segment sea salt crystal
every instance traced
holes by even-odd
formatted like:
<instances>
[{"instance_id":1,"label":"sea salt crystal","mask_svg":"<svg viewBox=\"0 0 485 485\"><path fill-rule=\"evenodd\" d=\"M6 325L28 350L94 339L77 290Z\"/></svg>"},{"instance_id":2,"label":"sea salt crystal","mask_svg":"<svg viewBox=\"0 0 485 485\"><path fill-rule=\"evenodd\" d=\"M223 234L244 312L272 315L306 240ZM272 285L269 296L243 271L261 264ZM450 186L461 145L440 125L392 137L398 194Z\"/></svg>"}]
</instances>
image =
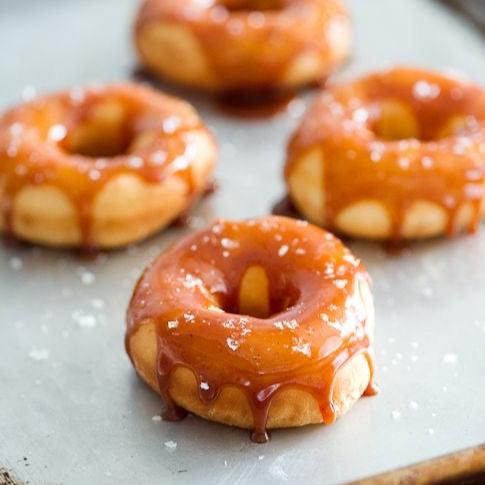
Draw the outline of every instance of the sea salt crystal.
<instances>
[{"instance_id":1,"label":"sea salt crystal","mask_svg":"<svg viewBox=\"0 0 485 485\"><path fill-rule=\"evenodd\" d=\"M333 283L337 288L341 289L345 288L348 282L346 281L348 280L337 279L333 281Z\"/></svg>"},{"instance_id":2,"label":"sea salt crystal","mask_svg":"<svg viewBox=\"0 0 485 485\"><path fill-rule=\"evenodd\" d=\"M104 308L105 307L105 303L104 300L100 299L93 299L91 302L92 306L96 309L100 310Z\"/></svg>"},{"instance_id":3,"label":"sea salt crystal","mask_svg":"<svg viewBox=\"0 0 485 485\"><path fill-rule=\"evenodd\" d=\"M422 292L423 296L427 297L431 297L433 294L433 289L429 287L426 287L422 289Z\"/></svg>"},{"instance_id":4,"label":"sea salt crystal","mask_svg":"<svg viewBox=\"0 0 485 485\"><path fill-rule=\"evenodd\" d=\"M17 257L11 257L9 260L9 264L12 270L13 269L15 271L19 271L23 266L23 262L21 258Z\"/></svg>"},{"instance_id":5,"label":"sea salt crystal","mask_svg":"<svg viewBox=\"0 0 485 485\"><path fill-rule=\"evenodd\" d=\"M152 421L155 422L160 422L162 419L160 415L155 415L152 417Z\"/></svg>"},{"instance_id":6,"label":"sea salt crystal","mask_svg":"<svg viewBox=\"0 0 485 485\"><path fill-rule=\"evenodd\" d=\"M308 357L311 357L311 348L309 343L298 343L297 345L293 345L291 348L293 351L304 354Z\"/></svg>"},{"instance_id":7,"label":"sea salt crystal","mask_svg":"<svg viewBox=\"0 0 485 485\"><path fill-rule=\"evenodd\" d=\"M9 128L10 134L13 136L19 136L23 131L23 126L21 123L17 122L13 123L12 123Z\"/></svg>"},{"instance_id":8,"label":"sea salt crystal","mask_svg":"<svg viewBox=\"0 0 485 485\"><path fill-rule=\"evenodd\" d=\"M170 116L163 121L163 128L164 132L170 134L175 132L180 125L181 121L178 117L174 116Z\"/></svg>"},{"instance_id":9,"label":"sea salt crystal","mask_svg":"<svg viewBox=\"0 0 485 485\"><path fill-rule=\"evenodd\" d=\"M296 248L295 253L298 255L302 255L306 254L306 251L302 248Z\"/></svg>"},{"instance_id":10,"label":"sea salt crystal","mask_svg":"<svg viewBox=\"0 0 485 485\"><path fill-rule=\"evenodd\" d=\"M143 167L144 163L144 161L142 157L137 156L133 156L129 158L127 162L127 165L132 168L139 168Z\"/></svg>"},{"instance_id":11,"label":"sea salt crystal","mask_svg":"<svg viewBox=\"0 0 485 485\"><path fill-rule=\"evenodd\" d=\"M425 156L421 159L421 165L426 169L430 169L433 167L434 163L433 159L431 157Z\"/></svg>"},{"instance_id":12,"label":"sea salt crystal","mask_svg":"<svg viewBox=\"0 0 485 485\"><path fill-rule=\"evenodd\" d=\"M209 390L209 384L206 382L201 382L200 384L200 388L203 390Z\"/></svg>"},{"instance_id":13,"label":"sea salt crystal","mask_svg":"<svg viewBox=\"0 0 485 485\"><path fill-rule=\"evenodd\" d=\"M101 173L99 170L95 169L91 169L88 173L89 178L94 181L99 180L101 177Z\"/></svg>"},{"instance_id":14,"label":"sea salt crystal","mask_svg":"<svg viewBox=\"0 0 485 485\"><path fill-rule=\"evenodd\" d=\"M448 353L444 355L442 361L445 364L454 364L457 362L458 358L457 354L453 353Z\"/></svg>"},{"instance_id":15,"label":"sea salt crystal","mask_svg":"<svg viewBox=\"0 0 485 485\"><path fill-rule=\"evenodd\" d=\"M393 419L396 420L400 419L402 414L401 413L398 409L394 409L391 414Z\"/></svg>"},{"instance_id":16,"label":"sea salt crystal","mask_svg":"<svg viewBox=\"0 0 485 485\"><path fill-rule=\"evenodd\" d=\"M167 322L167 325L169 329L173 329L178 327L179 323L177 320L171 320Z\"/></svg>"},{"instance_id":17,"label":"sea salt crystal","mask_svg":"<svg viewBox=\"0 0 485 485\"><path fill-rule=\"evenodd\" d=\"M48 349L42 348L34 348L29 352L29 356L32 360L41 361L46 360L48 359L50 355L50 351Z\"/></svg>"},{"instance_id":18,"label":"sea salt crystal","mask_svg":"<svg viewBox=\"0 0 485 485\"><path fill-rule=\"evenodd\" d=\"M170 440L163 443L165 447L168 452L172 453L176 450L177 446L177 443L173 441Z\"/></svg>"},{"instance_id":19,"label":"sea salt crystal","mask_svg":"<svg viewBox=\"0 0 485 485\"><path fill-rule=\"evenodd\" d=\"M424 80L420 80L415 83L413 87L413 94L415 98L422 99L432 99L437 97L440 93L440 88L437 84L429 83Z\"/></svg>"},{"instance_id":20,"label":"sea salt crystal","mask_svg":"<svg viewBox=\"0 0 485 485\"><path fill-rule=\"evenodd\" d=\"M417 410L419 407L418 403L415 401L410 401L409 405L410 409L415 410Z\"/></svg>"},{"instance_id":21,"label":"sea salt crystal","mask_svg":"<svg viewBox=\"0 0 485 485\"><path fill-rule=\"evenodd\" d=\"M234 249L239 247L239 242L228 238L222 238L221 240L221 244L224 248L229 249Z\"/></svg>"},{"instance_id":22,"label":"sea salt crystal","mask_svg":"<svg viewBox=\"0 0 485 485\"><path fill-rule=\"evenodd\" d=\"M65 126L60 124L53 124L49 129L48 133L48 137L50 140L58 142L64 139L67 133L67 130Z\"/></svg>"},{"instance_id":23,"label":"sea salt crystal","mask_svg":"<svg viewBox=\"0 0 485 485\"><path fill-rule=\"evenodd\" d=\"M166 152L160 150L152 153L150 157L151 162L156 165L159 165L165 162L167 156Z\"/></svg>"},{"instance_id":24,"label":"sea salt crystal","mask_svg":"<svg viewBox=\"0 0 485 485\"><path fill-rule=\"evenodd\" d=\"M368 120L369 116L369 112L364 108L357 108L353 113L352 117L355 122L360 123L364 123Z\"/></svg>"},{"instance_id":25,"label":"sea salt crystal","mask_svg":"<svg viewBox=\"0 0 485 485\"><path fill-rule=\"evenodd\" d=\"M78 315L75 319L77 323L80 327L87 328L92 328L96 326L97 324L96 318L94 315L88 314L84 314L86 315Z\"/></svg>"},{"instance_id":26,"label":"sea salt crystal","mask_svg":"<svg viewBox=\"0 0 485 485\"><path fill-rule=\"evenodd\" d=\"M408 169L410 165L410 161L409 159L405 157L401 157L398 161L398 165L399 165L401 169L406 170Z\"/></svg>"},{"instance_id":27,"label":"sea salt crystal","mask_svg":"<svg viewBox=\"0 0 485 485\"><path fill-rule=\"evenodd\" d=\"M279 248L278 253L278 254L281 258L282 257L287 254L287 253L289 249L288 245L283 245Z\"/></svg>"},{"instance_id":28,"label":"sea salt crystal","mask_svg":"<svg viewBox=\"0 0 485 485\"><path fill-rule=\"evenodd\" d=\"M81 274L81 282L85 285L90 285L94 283L95 281L95 277L94 273L87 271L83 271Z\"/></svg>"},{"instance_id":29,"label":"sea salt crystal","mask_svg":"<svg viewBox=\"0 0 485 485\"><path fill-rule=\"evenodd\" d=\"M232 351L236 351L239 347L239 343L235 340L231 338L227 338L226 341L226 342L228 346Z\"/></svg>"}]
</instances>

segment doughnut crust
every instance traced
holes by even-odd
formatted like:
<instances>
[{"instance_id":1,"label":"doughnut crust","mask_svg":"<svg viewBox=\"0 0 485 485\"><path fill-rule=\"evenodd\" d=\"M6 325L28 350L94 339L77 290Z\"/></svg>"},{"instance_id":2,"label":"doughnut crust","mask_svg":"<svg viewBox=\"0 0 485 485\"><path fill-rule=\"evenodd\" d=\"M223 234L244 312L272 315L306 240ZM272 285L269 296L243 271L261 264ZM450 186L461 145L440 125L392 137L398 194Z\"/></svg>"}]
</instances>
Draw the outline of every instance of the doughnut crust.
<instances>
[{"instance_id":1,"label":"doughnut crust","mask_svg":"<svg viewBox=\"0 0 485 485\"><path fill-rule=\"evenodd\" d=\"M157 260L146 270L135 290L128 312L127 349L135 369L142 379L170 403L207 419L264 433L264 429L301 426L316 423L330 423L343 414L366 392L371 392L373 371L371 345L374 328L373 304L368 282L360 265L336 239L314 227L285 218L271 217L254 221L240 222L220 221L207 230L188 238ZM281 276L277 261L272 269L270 259L263 264L259 258L247 254L248 237L260 244L273 245L272 238L282 234L281 244L285 249L287 240L302 242L277 259L288 257L286 269L297 263L293 258L307 260L303 265L306 269L312 256L325 265L328 279L338 278L338 288L346 293L338 305L323 297L321 301L312 291L326 292L324 286L306 286L307 270L299 268L294 281ZM231 254L223 256L238 275L226 273L226 265L219 266L217 251L208 267L204 245L219 245L221 240ZM326 349L335 343L333 339L345 334L349 340L334 348L330 361L325 360ZM163 292L164 284L158 280L163 271L163 278L173 282L177 296ZM327 316L328 308L345 309L338 322ZM177 316L179 306L189 297L196 302L191 307L179 309L183 316ZM275 391L269 399L255 402L255 395L268 395L270 389ZM176 274L182 275L189 288L178 287ZM341 361L335 356L346 347L349 355ZM336 264L340 276L331 276L331 264ZM191 357L190 345L197 346L199 356ZM160 381L160 368L166 365L167 359L171 361ZM185 253L195 247L196 255L193 260ZM198 250L202 272L196 272ZM243 309L252 309L252 313L230 313ZM334 368L330 363L335 357L341 363ZM214 391L207 399L201 389ZM287 297L279 313L273 312L282 302ZM223 288L223 294L219 296L214 288ZM238 237L249 228L249 236ZM294 302L287 292L297 295ZM275 332L269 339L266 331ZM190 337L184 346L179 342ZM183 318L190 320L186 328ZM237 382L229 376L239 376ZM284 342L293 342L291 348ZM199 331L198 324L206 327Z\"/></svg>"},{"instance_id":2,"label":"doughnut crust","mask_svg":"<svg viewBox=\"0 0 485 485\"><path fill-rule=\"evenodd\" d=\"M143 239L166 225L186 210L207 186L216 159L216 149L213 139L192 108L184 102L139 85L122 84L79 89L46 96L12 109L0 119L0 196L4 209L0 216L0 230L23 240L53 246L113 248Z\"/></svg>"},{"instance_id":3,"label":"doughnut crust","mask_svg":"<svg viewBox=\"0 0 485 485\"><path fill-rule=\"evenodd\" d=\"M208 5L194 0L181 2L177 0L145 0L138 14L135 29L135 43L142 62L156 75L177 83L209 91L220 92L243 90L280 89L296 87L322 80L347 57L350 47L350 24L346 10L339 0L219 0Z\"/></svg>"},{"instance_id":4,"label":"doughnut crust","mask_svg":"<svg viewBox=\"0 0 485 485\"><path fill-rule=\"evenodd\" d=\"M478 86L436 73L408 68L396 68L387 71L375 73L358 80L329 88L321 94L307 113L289 143L285 173L289 193L298 210L311 221L347 235L371 239L422 239L476 229L480 218L485 212L484 194L485 154L485 92Z\"/></svg>"}]
</instances>

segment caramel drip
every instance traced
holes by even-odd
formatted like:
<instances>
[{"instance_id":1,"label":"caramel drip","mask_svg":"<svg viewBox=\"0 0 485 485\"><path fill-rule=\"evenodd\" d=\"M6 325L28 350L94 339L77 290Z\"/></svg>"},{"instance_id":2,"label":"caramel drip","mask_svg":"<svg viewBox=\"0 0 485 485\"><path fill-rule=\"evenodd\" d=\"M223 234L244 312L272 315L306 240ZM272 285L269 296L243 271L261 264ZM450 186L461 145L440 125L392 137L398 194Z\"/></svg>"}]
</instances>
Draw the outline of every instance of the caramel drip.
<instances>
[{"instance_id":1,"label":"caramel drip","mask_svg":"<svg viewBox=\"0 0 485 485\"><path fill-rule=\"evenodd\" d=\"M448 216L447 232L450 236L456 232L459 209L466 203L471 205L473 216L468 229L471 233L477 229L484 200L485 166L484 144L485 140L485 94L482 88L429 72L409 69L395 69L369 76L353 83L336 86L321 94L309 111L289 143L286 173L287 180L294 166L304 154L314 150L321 151L324 166L325 214L326 225L334 228L337 215L347 207L362 200L378 200L386 209L392 222L392 238L397 244L401 240L404 216L414 202L423 200L434 203L445 210ZM385 121L393 135L408 135L401 139L388 139L379 130Z\"/></svg>"},{"instance_id":2,"label":"caramel drip","mask_svg":"<svg viewBox=\"0 0 485 485\"><path fill-rule=\"evenodd\" d=\"M322 65L322 78L329 73L337 62L329 42L329 31L331 22L337 19L347 20L347 13L340 1L336 0L319 1L315 0L288 0L259 2L254 0L235 2L226 0L216 1L208 7L191 0L174 0L170 1L154 0L147 0L140 9L135 28L135 38L143 34L143 29L157 21L181 25L190 30L199 42L209 65L217 80L217 84L230 91L266 89L277 84L284 76L297 58L303 54L314 54L319 58ZM273 8L262 8L268 5Z\"/></svg>"},{"instance_id":3,"label":"caramel drip","mask_svg":"<svg viewBox=\"0 0 485 485\"><path fill-rule=\"evenodd\" d=\"M148 183L158 184L174 173L186 183L189 207L197 193L192 170L192 132L204 129L196 114L187 104L144 87L133 85L115 85L71 91L44 97L19 106L6 113L0 121L0 180L4 182L2 204L5 234L15 236L13 211L16 195L27 186L49 186L57 188L68 198L76 210L81 236L81 246L85 252L91 252L96 245L93 229L93 205L97 196L110 181L123 174L135 175ZM97 148L103 152L98 155L90 152ZM84 137L80 147L77 138Z\"/></svg>"},{"instance_id":4,"label":"caramel drip","mask_svg":"<svg viewBox=\"0 0 485 485\"><path fill-rule=\"evenodd\" d=\"M304 222L275 217L240 223L219 221L213 227L184 239L148 267L138 283L128 309L126 342L128 354L130 340L141 324L154 323L157 335L157 375L159 390L167 406L166 417L179 419L183 414L169 393L172 372L180 366L191 370L196 378L201 402L209 405L218 399L224 387L236 387L246 395L253 417L252 439L258 443L268 440L266 427L272 400L282 389L293 388L304 390L316 398L324 423L333 423L336 414L332 402L334 381L339 369L361 352L368 360L371 377L366 394L371 395L377 390L373 384L373 358L366 329L366 310L355 292L358 279L367 277L364 268L336 238ZM264 267L268 276L272 315L264 319L238 314L235 304L241 279L247 268L255 264Z\"/></svg>"}]
</instances>

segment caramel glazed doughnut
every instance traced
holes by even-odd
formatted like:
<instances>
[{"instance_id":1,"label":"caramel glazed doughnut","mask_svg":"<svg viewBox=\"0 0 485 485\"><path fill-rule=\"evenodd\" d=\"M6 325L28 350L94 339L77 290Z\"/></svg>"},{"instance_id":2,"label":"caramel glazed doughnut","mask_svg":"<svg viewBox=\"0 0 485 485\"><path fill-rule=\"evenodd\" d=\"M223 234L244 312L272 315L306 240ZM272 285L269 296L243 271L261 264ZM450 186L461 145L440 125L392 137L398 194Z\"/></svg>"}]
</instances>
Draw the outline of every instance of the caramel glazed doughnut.
<instances>
[{"instance_id":1,"label":"caramel glazed doughnut","mask_svg":"<svg viewBox=\"0 0 485 485\"><path fill-rule=\"evenodd\" d=\"M217 0L200 2L195 0L145 0L139 12L135 27L135 42L142 61L148 68L160 77L188 86L218 92L292 88L320 81L347 57L350 47L350 22L346 11L340 0Z\"/></svg>"},{"instance_id":2,"label":"caramel glazed doughnut","mask_svg":"<svg viewBox=\"0 0 485 485\"><path fill-rule=\"evenodd\" d=\"M166 419L181 419L187 410L210 420L253 430L252 438L259 443L267 440L266 428L294 427L315 423L331 423L350 408L364 393L373 394L373 362L371 346L374 323L373 305L368 276L363 266L340 241L330 234L306 222L280 217L269 217L245 222L218 221L208 229L186 237L160 256L145 270L134 291L127 314L126 348L138 375L162 395L167 405Z\"/></svg>"},{"instance_id":3,"label":"caramel glazed doughnut","mask_svg":"<svg viewBox=\"0 0 485 485\"><path fill-rule=\"evenodd\" d=\"M0 120L0 200L3 210L0 216L0 230L21 239L53 246L73 246L109 248L123 245L143 238L163 227L183 212L206 187L213 168L216 152L214 141L192 107L186 103L142 86L127 84L76 89L39 98L10 110Z\"/></svg>"},{"instance_id":4,"label":"caramel glazed doughnut","mask_svg":"<svg viewBox=\"0 0 485 485\"><path fill-rule=\"evenodd\" d=\"M404 239L423 238L456 233L466 228L474 231L485 211L484 194L485 158L485 90L473 84L436 73L407 68L397 68L376 73L347 84L337 85L322 93L305 116L289 144L285 174L290 196L299 211L311 221L346 235L375 239Z\"/></svg>"}]
</instances>

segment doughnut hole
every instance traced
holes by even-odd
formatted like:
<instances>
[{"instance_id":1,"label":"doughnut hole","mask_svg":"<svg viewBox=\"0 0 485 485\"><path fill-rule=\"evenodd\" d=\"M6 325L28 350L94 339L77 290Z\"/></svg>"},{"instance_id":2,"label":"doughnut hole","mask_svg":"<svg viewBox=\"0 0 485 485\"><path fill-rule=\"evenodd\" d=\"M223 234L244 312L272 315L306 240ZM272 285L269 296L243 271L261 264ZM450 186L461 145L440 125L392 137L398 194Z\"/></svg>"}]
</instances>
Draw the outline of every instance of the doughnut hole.
<instances>
[{"instance_id":1,"label":"doughnut hole","mask_svg":"<svg viewBox=\"0 0 485 485\"><path fill-rule=\"evenodd\" d=\"M334 224L338 231L356 237L365 237L371 239L380 239L387 238L391 235L392 229L392 223L391 218L385 206L379 200L361 200L347 206L336 215Z\"/></svg>"},{"instance_id":2,"label":"doughnut hole","mask_svg":"<svg viewBox=\"0 0 485 485\"><path fill-rule=\"evenodd\" d=\"M379 138L389 141L415 138L420 139L420 129L418 121L411 108L408 104L397 100L384 100L378 103L379 111L379 115L372 125L372 129Z\"/></svg>"},{"instance_id":3,"label":"doughnut hole","mask_svg":"<svg viewBox=\"0 0 485 485\"><path fill-rule=\"evenodd\" d=\"M282 10L287 7L288 0L218 0L217 4L225 7L228 11L233 12L243 12L266 11L278 11Z\"/></svg>"},{"instance_id":4,"label":"doughnut hole","mask_svg":"<svg viewBox=\"0 0 485 485\"><path fill-rule=\"evenodd\" d=\"M468 117L463 115L455 115L447 120L439 130L437 134L437 139L441 139L450 137L462 134L466 131L468 123L467 122Z\"/></svg>"},{"instance_id":5,"label":"doughnut hole","mask_svg":"<svg viewBox=\"0 0 485 485\"><path fill-rule=\"evenodd\" d=\"M240 284L238 298L239 313L253 316L261 318L267 318L270 314L269 281L265 269L260 266L251 266L245 271Z\"/></svg>"},{"instance_id":6,"label":"doughnut hole","mask_svg":"<svg viewBox=\"0 0 485 485\"><path fill-rule=\"evenodd\" d=\"M313 149L301 155L292 165L288 177L288 183L291 197L298 210L307 218L311 221L320 225L324 225L325 221L324 161L322 152L318 149Z\"/></svg>"},{"instance_id":7,"label":"doughnut hole","mask_svg":"<svg viewBox=\"0 0 485 485\"><path fill-rule=\"evenodd\" d=\"M156 72L160 73L172 81L187 85L194 85L211 90L217 88L218 84L217 80L209 66L203 50L195 35L187 28L178 24L158 21L147 25L136 36L138 48L145 63Z\"/></svg>"},{"instance_id":8,"label":"doughnut hole","mask_svg":"<svg viewBox=\"0 0 485 485\"><path fill-rule=\"evenodd\" d=\"M60 145L66 151L71 154L76 154L88 157L111 157L125 153L130 145L131 139L129 135L130 127L130 118L129 114L121 102L115 99L108 99L98 102L93 108L88 119L75 125L68 133Z\"/></svg>"}]
</instances>

